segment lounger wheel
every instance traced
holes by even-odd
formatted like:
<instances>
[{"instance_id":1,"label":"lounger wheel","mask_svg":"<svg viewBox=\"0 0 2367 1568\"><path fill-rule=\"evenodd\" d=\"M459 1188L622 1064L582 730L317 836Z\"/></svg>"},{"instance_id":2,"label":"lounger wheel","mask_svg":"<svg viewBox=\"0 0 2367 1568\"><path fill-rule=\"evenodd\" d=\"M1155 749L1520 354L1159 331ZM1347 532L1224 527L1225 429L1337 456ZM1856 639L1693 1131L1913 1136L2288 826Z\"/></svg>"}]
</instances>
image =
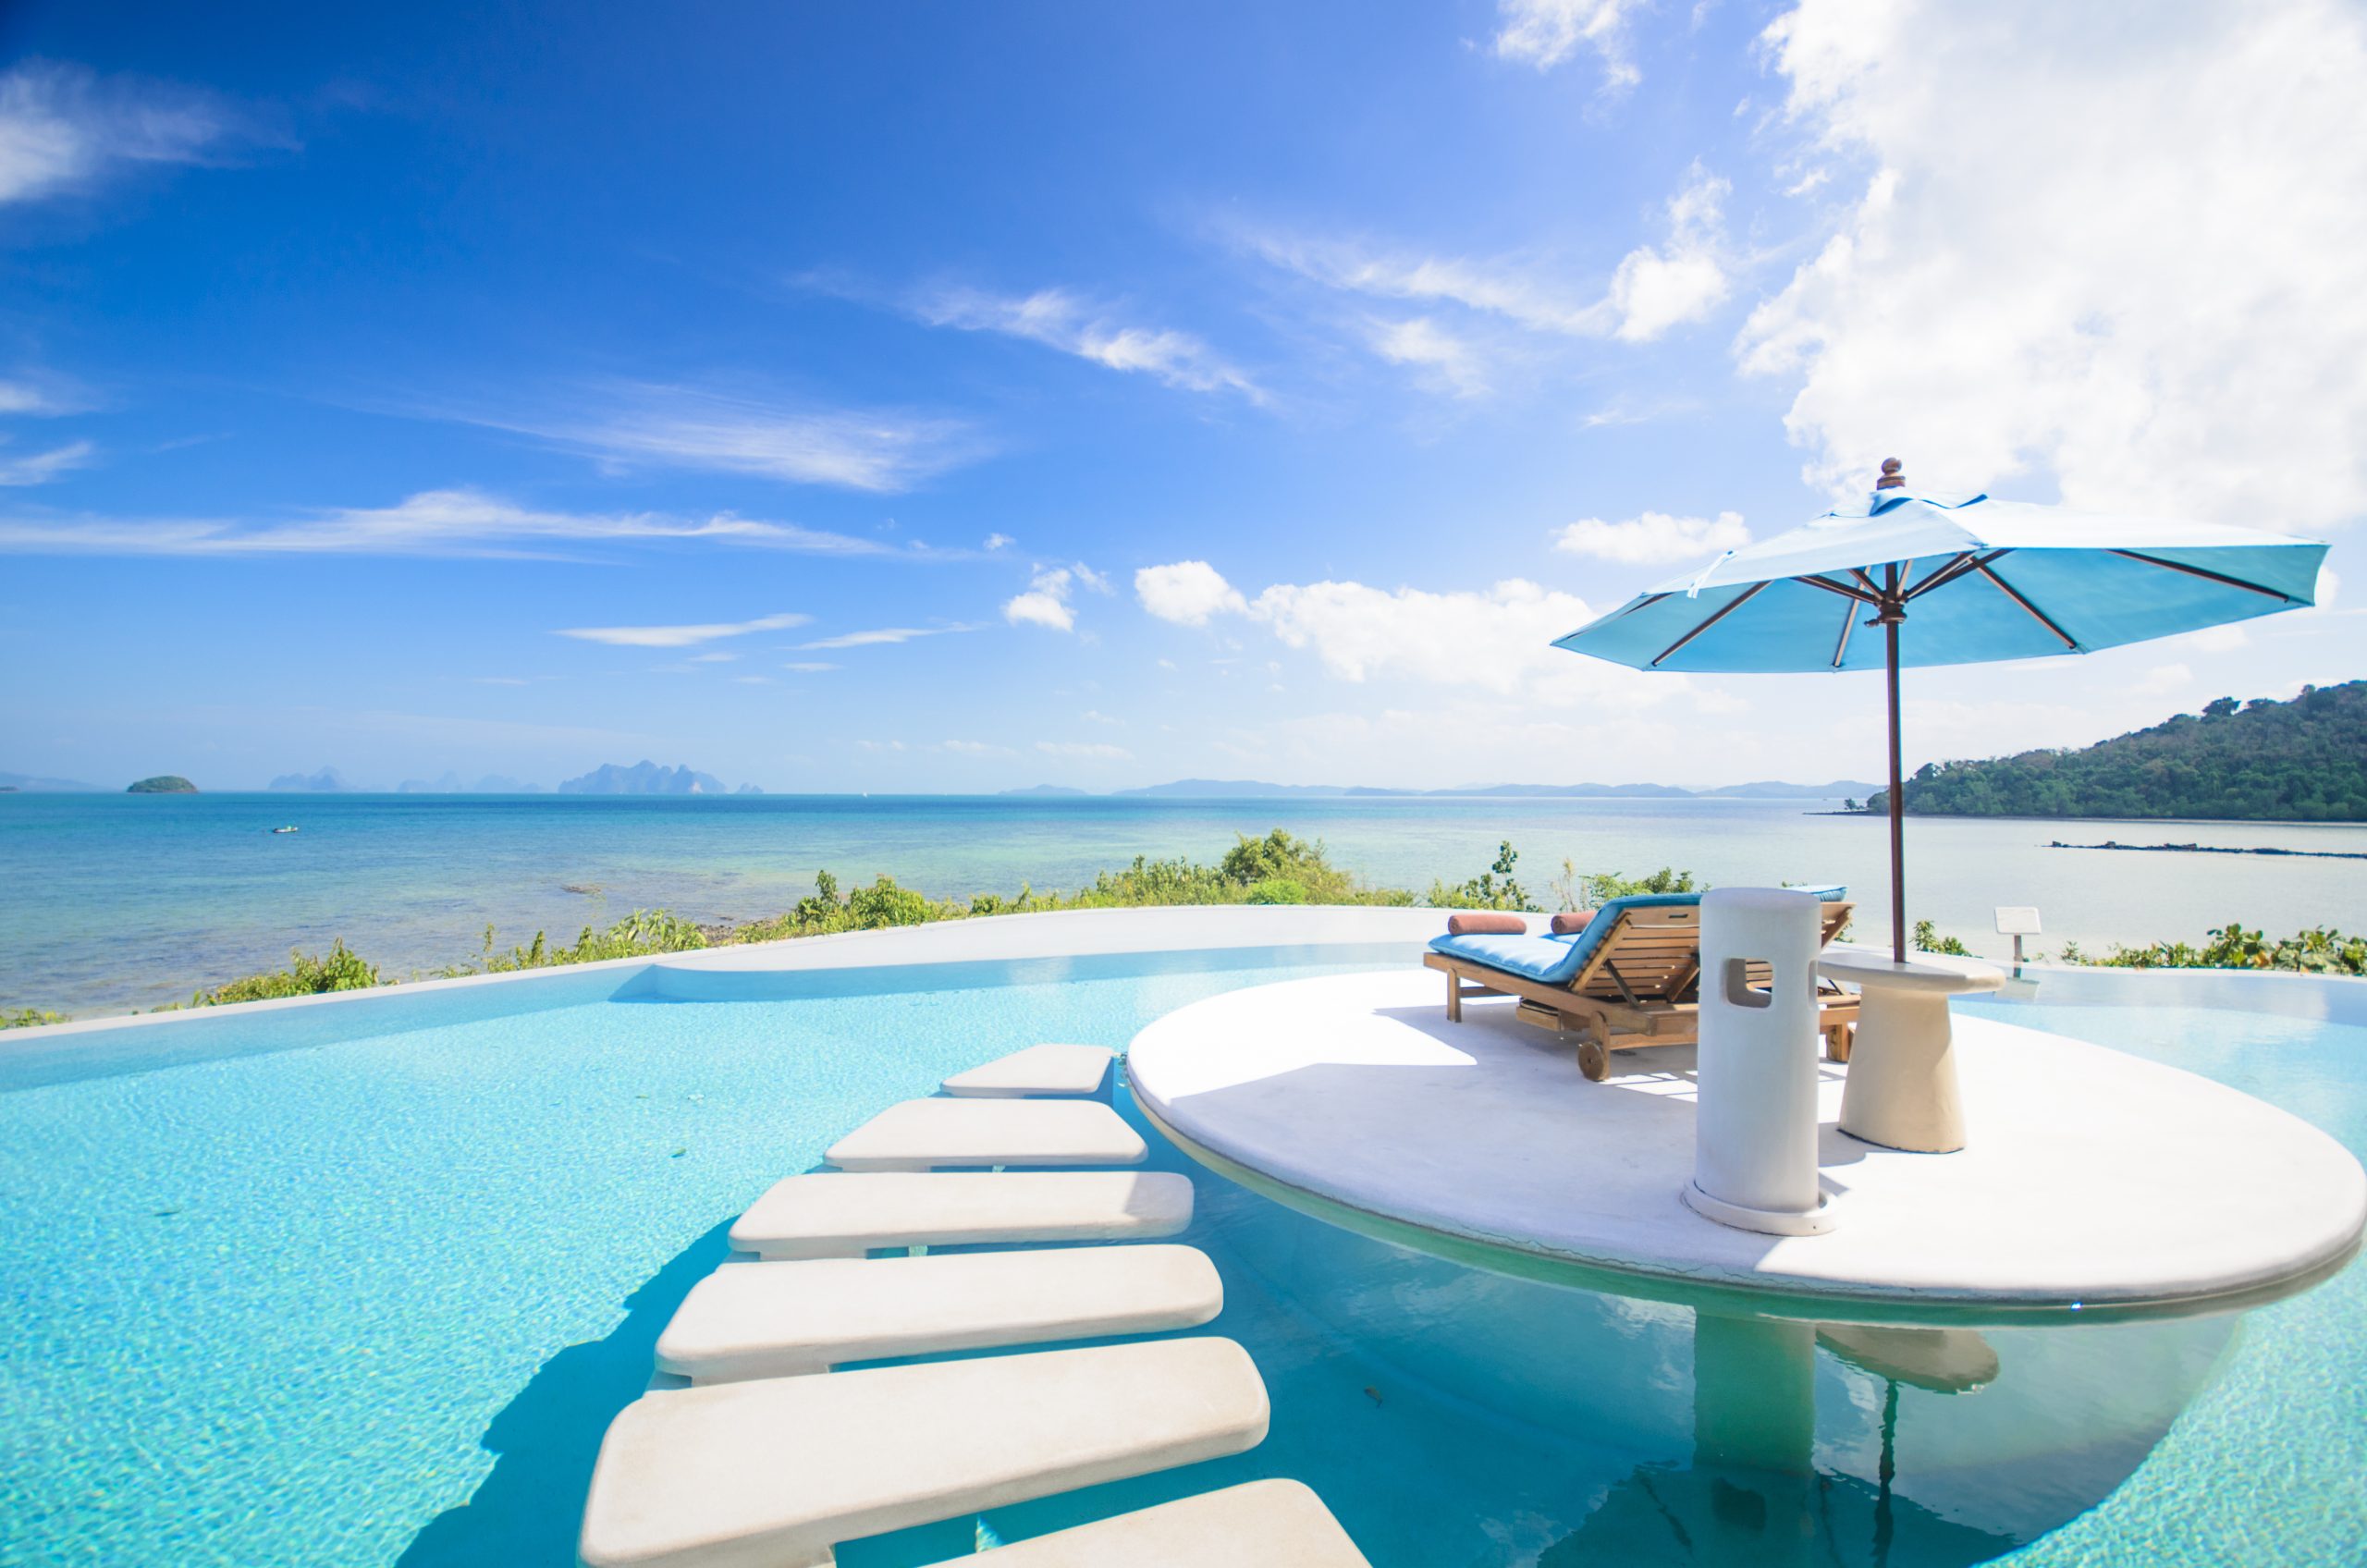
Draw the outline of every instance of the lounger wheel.
<instances>
[{"instance_id":1,"label":"lounger wheel","mask_svg":"<svg viewBox=\"0 0 2367 1568\"><path fill-rule=\"evenodd\" d=\"M1609 1074L1609 1050L1605 1043L1590 1035L1581 1038L1577 1051L1577 1062L1584 1076L1593 1082L1604 1082Z\"/></svg>"}]
</instances>

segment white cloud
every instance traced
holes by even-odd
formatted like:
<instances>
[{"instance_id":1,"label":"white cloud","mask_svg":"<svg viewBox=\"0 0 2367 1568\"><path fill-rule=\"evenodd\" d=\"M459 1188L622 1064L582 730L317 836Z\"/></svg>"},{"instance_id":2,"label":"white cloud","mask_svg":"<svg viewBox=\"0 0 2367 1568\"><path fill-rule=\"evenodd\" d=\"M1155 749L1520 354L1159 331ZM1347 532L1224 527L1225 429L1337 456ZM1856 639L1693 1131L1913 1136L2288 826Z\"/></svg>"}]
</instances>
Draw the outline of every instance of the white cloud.
<instances>
[{"instance_id":1,"label":"white cloud","mask_svg":"<svg viewBox=\"0 0 2367 1568\"><path fill-rule=\"evenodd\" d=\"M735 683L747 684L773 684L771 678L766 676L751 674L744 674L731 678Z\"/></svg>"},{"instance_id":2,"label":"white cloud","mask_svg":"<svg viewBox=\"0 0 2367 1568\"><path fill-rule=\"evenodd\" d=\"M681 386L631 384L603 388L583 407L554 411L438 411L441 417L533 436L588 454L613 470L662 467L750 474L794 483L883 493L901 492L939 472L986 456L989 447L969 425L957 419L895 410L852 410L822 409Z\"/></svg>"},{"instance_id":3,"label":"white cloud","mask_svg":"<svg viewBox=\"0 0 2367 1568\"><path fill-rule=\"evenodd\" d=\"M1680 678L1646 675L1551 648L1550 643L1594 618L1585 600L1515 578L1477 591L1385 590L1349 581L1273 585L1248 600L1204 562L1187 562L1139 571L1136 582L1147 609L1163 619L1196 626L1221 613L1261 624L1288 647L1312 652L1331 675L1354 683L1392 677L1433 685L1468 688L1555 704L1589 698L1649 704L1690 689Z\"/></svg>"},{"instance_id":4,"label":"white cloud","mask_svg":"<svg viewBox=\"0 0 2367 1568\"><path fill-rule=\"evenodd\" d=\"M1090 709L1080 715L1081 719L1085 722L1116 727L1122 727L1124 720Z\"/></svg>"},{"instance_id":5,"label":"white cloud","mask_svg":"<svg viewBox=\"0 0 2367 1568\"><path fill-rule=\"evenodd\" d=\"M1061 631L1073 631L1075 619L1072 600L1073 591L1077 586L1106 594L1111 591L1107 578L1080 562L1065 567L1036 570L1028 590L1005 602L1002 614L1011 624L1033 624Z\"/></svg>"},{"instance_id":6,"label":"white cloud","mask_svg":"<svg viewBox=\"0 0 2367 1568\"><path fill-rule=\"evenodd\" d=\"M798 644L800 651L826 651L867 646L901 644L920 638L977 631L977 626L965 624L950 624L932 628L892 627L854 631Z\"/></svg>"},{"instance_id":7,"label":"white cloud","mask_svg":"<svg viewBox=\"0 0 2367 1568\"><path fill-rule=\"evenodd\" d=\"M1539 71L1549 70L1573 57L1582 47L1591 49L1601 60L1607 88L1632 86L1641 76L1626 52L1625 14L1637 7L1638 0L1499 0L1500 29L1493 42L1499 57L1533 64Z\"/></svg>"},{"instance_id":8,"label":"white cloud","mask_svg":"<svg viewBox=\"0 0 2367 1568\"><path fill-rule=\"evenodd\" d=\"M990 552L1004 549L1015 542L1012 537L999 532L989 533L983 543L983 548Z\"/></svg>"},{"instance_id":9,"label":"white cloud","mask_svg":"<svg viewBox=\"0 0 2367 1568\"><path fill-rule=\"evenodd\" d=\"M1674 326L1704 319L1731 292L1723 254L1723 202L1731 190L1729 182L1708 174L1697 161L1689 172L1686 185L1668 202L1668 238L1663 247L1640 246L1625 256L1612 281L1608 299L1619 316L1615 336L1625 341L1646 343Z\"/></svg>"},{"instance_id":10,"label":"white cloud","mask_svg":"<svg viewBox=\"0 0 2367 1568\"><path fill-rule=\"evenodd\" d=\"M657 626L560 629L553 634L607 645L660 648L686 647L761 631L784 630L811 622L811 616L786 612L741 622ZM699 655L703 661L737 655Z\"/></svg>"},{"instance_id":11,"label":"white cloud","mask_svg":"<svg viewBox=\"0 0 2367 1568\"><path fill-rule=\"evenodd\" d=\"M1411 365L1426 373L1432 386L1461 398L1483 397L1490 389L1486 368L1479 353L1471 343L1441 327L1431 316L1418 316L1393 322L1377 320L1369 324L1368 344L1376 354L1389 362Z\"/></svg>"},{"instance_id":12,"label":"white cloud","mask_svg":"<svg viewBox=\"0 0 2367 1568\"><path fill-rule=\"evenodd\" d=\"M2130 688L2134 692L2144 695L2165 695L2190 686L2194 679L2190 668L2183 663L2170 663L2151 668Z\"/></svg>"},{"instance_id":13,"label":"white cloud","mask_svg":"<svg viewBox=\"0 0 2367 1568\"><path fill-rule=\"evenodd\" d=\"M88 466L97 449L91 441L80 440L46 451L20 457L0 456L0 487L21 487L51 483L70 471Z\"/></svg>"},{"instance_id":14,"label":"white cloud","mask_svg":"<svg viewBox=\"0 0 2367 1568\"><path fill-rule=\"evenodd\" d=\"M328 508L294 521L260 523L220 519L118 518L43 514L0 517L0 552L81 555L166 555L351 554L441 556L544 555L566 545L624 545L648 542L710 543L819 555L911 559L942 558L942 552L895 548L871 540L721 513L700 519L655 512L602 514L539 510L469 489L418 493L391 507Z\"/></svg>"},{"instance_id":15,"label":"white cloud","mask_svg":"<svg viewBox=\"0 0 2367 1568\"><path fill-rule=\"evenodd\" d=\"M950 753L972 755L1017 755L1013 748L1002 745L962 740L948 740L941 742L941 749Z\"/></svg>"},{"instance_id":16,"label":"white cloud","mask_svg":"<svg viewBox=\"0 0 2367 1568\"><path fill-rule=\"evenodd\" d=\"M780 668L785 670L799 673L818 673L837 670L842 667L834 663L813 661L785 663Z\"/></svg>"},{"instance_id":17,"label":"white cloud","mask_svg":"<svg viewBox=\"0 0 2367 1568\"><path fill-rule=\"evenodd\" d=\"M1644 342L1708 315L1731 291L1722 205L1731 185L1696 163L1663 208L1665 239L1631 249L1599 290L1572 283L1566 267L1536 258L1474 259L1392 251L1355 239L1323 239L1249 229L1236 235L1240 243L1262 260L1331 288L1380 299L1451 304L1479 315L1500 318L1534 334ZM1456 368L1466 381L1478 374L1477 346L1429 322L1367 335L1367 346L1388 360Z\"/></svg>"},{"instance_id":18,"label":"white cloud","mask_svg":"<svg viewBox=\"0 0 2367 1568\"><path fill-rule=\"evenodd\" d=\"M1688 559L1744 545L1750 540L1740 513L1723 511L1714 519L1678 516L1647 511L1635 518L1616 522L1591 518L1579 520L1560 529L1552 540L1555 550L1630 564L1645 564Z\"/></svg>"},{"instance_id":19,"label":"white cloud","mask_svg":"<svg viewBox=\"0 0 2367 1568\"><path fill-rule=\"evenodd\" d=\"M1119 322L1110 310L1056 287L1024 296L1001 296L967 288L942 289L912 301L911 312L930 325L969 331L987 331L1033 341L1113 370L1148 374L1168 386L1194 391L1237 393L1256 404L1266 401L1265 393L1243 372L1224 361L1196 336L1177 330L1147 327Z\"/></svg>"},{"instance_id":20,"label":"white cloud","mask_svg":"<svg viewBox=\"0 0 2367 1568\"><path fill-rule=\"evenodd\" d=\"M123 164L192 164L203 161L207 153L233 134L232 116L214 101L188 91L134 83L125 79L104 80L81 67L36 61L17 66L0 77L0 203L32 200L85 186Z\"/></svg>"},{"instance_id":21,"label":"white cloud","mask_svg":"<svg viewBox=\"0 0 2367 1568\"><path fill-rule=\"evenodd\" d=\"M1131 761L1134 753L1122 747L1105 743L1073 742L1059 742L1040 741L1036 743L1036 750L1047 754L1075 759L1101 761Z\"/></svg>"},{"instance_id":22,"label":"white cloud","mask_svg":"<svg viewBox=\"0 0 2367 1568\"><path fill-rule=\"evenodd\" d=\"M2359 262L2367 246L2367 12L2343 0L2264 0L2250 6L2154 7L2139 29L2111 8L2017 0L1968 8L1923 0L1875 7L1847 0L1806 0L1767 30L1772 64L1788 81L1787 116L1818 149L1863 171L1863 192L1784 291L1757 309L1737 342L1745 370L1798 379L1787 428L1809 453L1809 478L1837 492L1862 488L1883 456L1900 455L1911 478L1933 487L1990 487L2028 472L2053 475L2069 505L2322 529L2367 509L2367 300Z\"/></svg>"},{"instance_id":23,"label":"white cloud","mask_svg":"<svg viewBox=\"0 0 2367 1568\"><path fill-rule=\"evenodd\" d=\"M714 651L692 656L687 662L693 664L718 664L737 661L742 655L737 653L726 651ZM811 618L800 618L804 620Z\"/></svg>"},{"instance_id":24,"label":"white cloud","mask_svg":"<svg viewBox=\"0 0 2367 1568\"><path fill-rule=\"evenodd\" d=\"M1205 625L1215 614L1245 612L1247 606L1243 595L1205 560L1188 560L1137 570L1134 578L1135 594L1146 610L1158 619L1186 625Z\"/></svg>"}]
</instances>

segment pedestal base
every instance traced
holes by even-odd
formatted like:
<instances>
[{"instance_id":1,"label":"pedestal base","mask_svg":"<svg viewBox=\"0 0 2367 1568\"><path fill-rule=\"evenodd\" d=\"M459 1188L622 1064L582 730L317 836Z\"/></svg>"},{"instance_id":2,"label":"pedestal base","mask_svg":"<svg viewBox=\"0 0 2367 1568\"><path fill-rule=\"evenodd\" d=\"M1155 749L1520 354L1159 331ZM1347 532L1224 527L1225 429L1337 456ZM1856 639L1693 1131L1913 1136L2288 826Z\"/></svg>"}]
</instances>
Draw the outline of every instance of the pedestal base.
<instances>
[{"instance_id":1,"label":"pedestal base","mask_svg":"<svg viewBox=\"0 0 2367 1568\"><path fill-rule=\"evenodd\" d=\"M1949 998L1953 994L1997 988L2004 977L1989 966L1922 956L1905 963L1848 949L1829 949L1819 964L1822 974L1861 986L1860 1009L1839 1121L1840 1131L1864 1142L1907 1152L1953 1153L1965 1147L1967 1134L1953 1045Z\"/></svg>"},{"instance_id":2,"label":"pedestal base","mask_svg":"<svg viewBox=\"0 0 2367 1568\"><path fill-rule=\"evenodd\" d=\"M1820 1235L1833 1229L1830 1195L1820 1192L1815 1208L1805 1211L1783 1211L1760 1209L1726 1202L1703 1191L1696 1182L1687 1182L1680 1194L1689 1207L1705 1218L1734 1228L1779 1236Z\"/></svg>"}]
</instances>

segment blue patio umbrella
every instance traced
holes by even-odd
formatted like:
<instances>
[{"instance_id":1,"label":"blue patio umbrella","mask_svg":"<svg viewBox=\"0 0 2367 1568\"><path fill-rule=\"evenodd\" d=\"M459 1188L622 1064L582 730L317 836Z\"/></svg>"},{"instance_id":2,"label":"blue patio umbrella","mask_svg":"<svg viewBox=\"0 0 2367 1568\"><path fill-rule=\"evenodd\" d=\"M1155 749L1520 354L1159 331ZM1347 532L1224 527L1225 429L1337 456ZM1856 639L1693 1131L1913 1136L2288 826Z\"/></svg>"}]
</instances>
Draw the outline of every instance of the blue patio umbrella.
<instances>
[{"instance_id":1,"label":"blue patio umbrella","mask_svg":"<svg viewBox=\"0 0 2367 1568\"><path fill-rule=\"evenodd\" d=\"M2310 606L2326 545L2244 527L2104 515L1988 497L1945 499L1911 493L1894 458L1866 501L1838 508L1797 529L1723 555L1695 574L1657 587L1558 641L1555 645L1643 669L1687 672L1800 672L1885 668L1888 678L1889 783L1894 960L1906 956L1898 677L1901 668L2013 660L2094 651Z\"/></svg>"}]
</instances>

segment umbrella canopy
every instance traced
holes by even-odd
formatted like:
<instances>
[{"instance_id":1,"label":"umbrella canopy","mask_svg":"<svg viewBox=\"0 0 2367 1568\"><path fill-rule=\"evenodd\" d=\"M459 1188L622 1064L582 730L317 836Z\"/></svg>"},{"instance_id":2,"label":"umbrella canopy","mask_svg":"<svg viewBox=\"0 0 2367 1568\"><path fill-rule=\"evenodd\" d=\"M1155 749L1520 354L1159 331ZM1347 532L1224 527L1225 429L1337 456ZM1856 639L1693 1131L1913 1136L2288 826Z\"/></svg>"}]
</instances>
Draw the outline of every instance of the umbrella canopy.
<instances>
[{"instance_id":1,"label":"umbrella canopy","mask_svg":"<svg viewBox=\"0 0 2367 1568\"><path fill-rule=\"evenodd\" d=\"M1782 534L1723 555L1693 575L1661 585L1558 641L1555 645L1639 668L1686 672L1790 672L1884 668L1889 671L1894 959L1905 960L1897 678L1900 668L1987 662L2084 653L2310 606L2326 545L2242 527L2096 514L1985 496L1952 499L1912 494L1891 459L1871 496Z\"/></svg>"}]
</instances>

